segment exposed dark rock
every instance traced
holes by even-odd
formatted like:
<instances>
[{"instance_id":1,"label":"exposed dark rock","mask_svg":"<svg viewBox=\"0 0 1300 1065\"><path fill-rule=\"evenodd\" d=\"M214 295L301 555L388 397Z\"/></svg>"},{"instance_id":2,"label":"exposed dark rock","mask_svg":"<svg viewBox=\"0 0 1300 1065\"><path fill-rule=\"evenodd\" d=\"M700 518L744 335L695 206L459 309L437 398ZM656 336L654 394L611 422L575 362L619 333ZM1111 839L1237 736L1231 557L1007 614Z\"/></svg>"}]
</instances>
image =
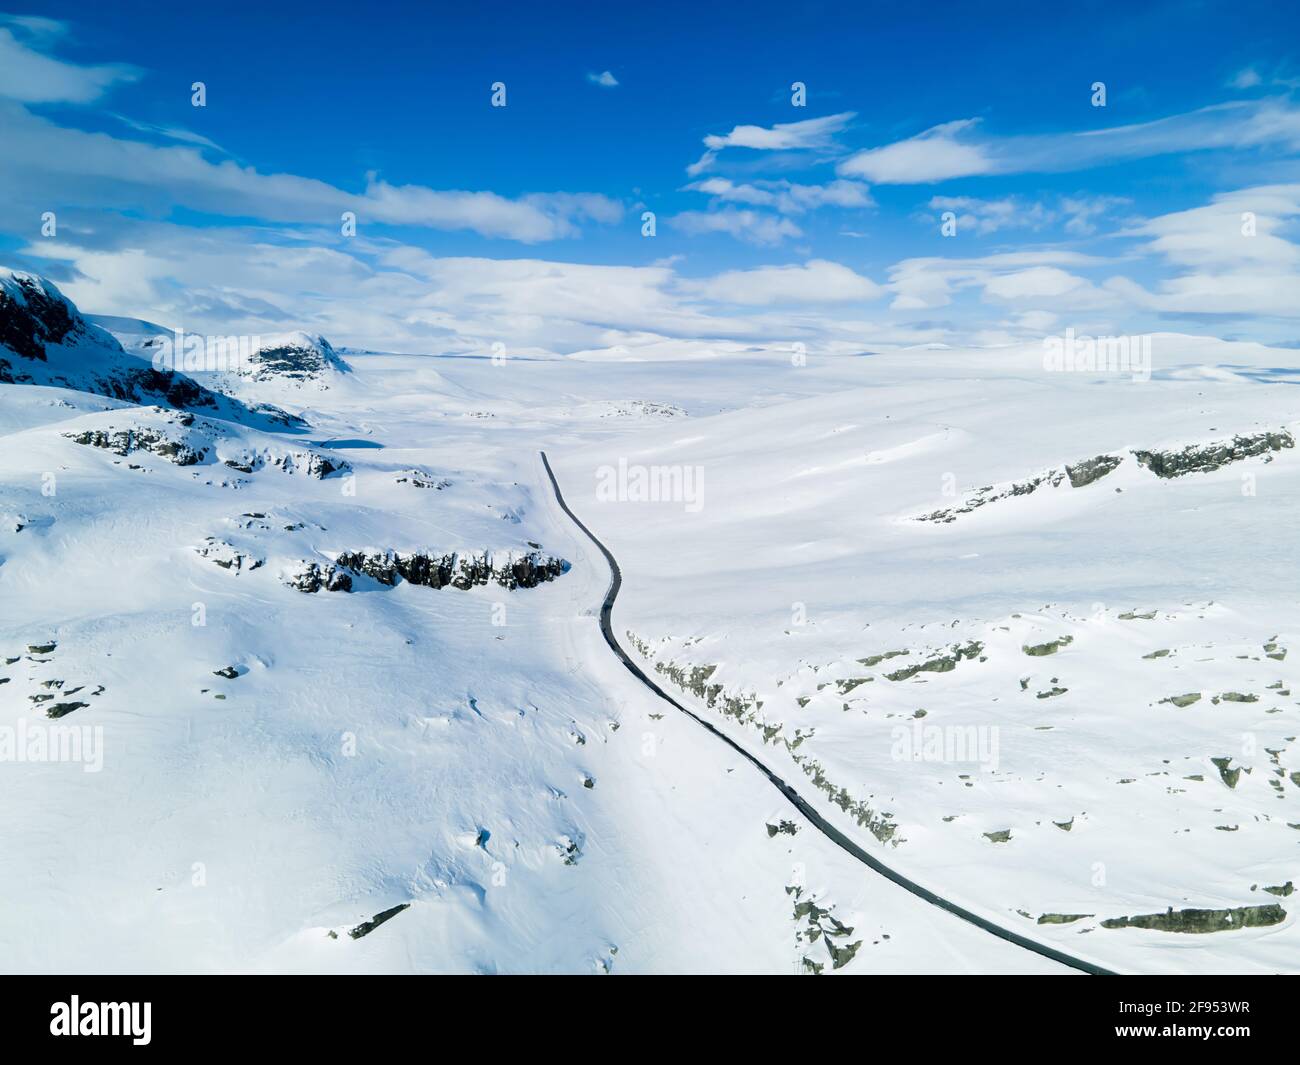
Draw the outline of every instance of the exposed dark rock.
<instances>
[{"instance_id":1,"label":"exposed dark rock","mask_svg":"<svg viewBox=\"0 0 1300 1065\"><path fill-rule=\"evenodd\" d=\"M1239 780L1243 767L1229 768L1232 760L1229 756L1220 758L1211 758L1210 761L1218 768L1222 781L1230 788L1235 788Z\"/></svg>"},{"instance_id":2,"label":"exposed dark rock","mask_svg":"<svg viewBox=\"0 0 1300 1065\"><path fill-rule=\"evenodd\" d=\"M1162 478L1171 478L1197 472L1207 472L1246 458L1264 455L1295 446L1293 435L1285 430L1233 436L1231 441L1189 446L1177 451L1132 450L1133 454L1141 466ZM913 520L943 523L949 523L990 503L1033 493L1043 486L1058 487L1067 480L1073 488L1085 487L1101 479L1119 466L1123 460L1122 455L1104 454L1087 460L1054 468L1028 479L980 488L958 505L916 516Z\"/></svg>"},{"instance_id":3,"label":"exposed dark rock","mask_svg":"<svg viewBox=\"0 0 1300 1065\"><path fill-rule=\"evenodd\" d=\"M36 276L14 273L11 282L19 289L17 298L0 287L0 343L25 359L46 362L46 344L60 345L71 334L85 334L85 324L66 301L60 297L56 289L51 292Z\"/></svg>"},{"instance_id":4,"label":"exposed dark rock","mask_svg":"<svg viewBox=\"0 0 1300 1065\"><path fill-rule=\"evenodd\" d=\"M349 931L349 936L353 939L359 939L369 934L381 925L388 921L409 907L411 903L403 903L377 914L369 920L361 923Z\"/></svg>"},{"instance_id":5,"label":"exposed dark rock","mask_svg":"<svg viewBox=\"0 0 1300 1065\"><path fill-rule=\"evenodd\" d=\"M351 469L345 460L338 460L314 451L303 449L290 449L281 454L261 448L250 448L222 459L224 465L243 473L251 473L268 466L289 473L304 473L312 478L323 479L336 472Z\"/></svg>"},{"instance_id":6,"label":"exposed dark rock","mask_svg":"<svg viewBox=\"0 0 1300 1065\"><path fill-rule=\"evenodd\" d=\"M89 704L81 701L73 701L71 702L63 702L54 704L47 708L46 712L48 718L57 719L78 709L89 706Z\"/></svg>"},{"instance_id":7,"label":"exposed dark rock","mask_svg":"<svg viewBox=\"0 0 1300 1065\"><path fill-rule=\"evenodd\" d=\"M853 927L845 925L834 916L831 909L819 906L813 898L802 899L803 889L795 885L786 886L787 894L793 895L795 900L793 915L795 922L804 924L796 930L796 945L815 944L820 940L824 945L830 958L833 970L841 968L849 963L862 945L862 941L844 942L853 934ZM814 961L805 955L802 960L807 971L817 974L823 971L824 965Z\"/></svg>"},{"instance_id":8,"label":"exposed dark rock","mask_svg":"<svg viewBox=\"0 0 1300 1065\"><path fill-rule=\"evenodd\" d=\"M1190 445L1178 451L1133 451L1138 462L1159 477L1172 478L1194 473L1213 471L1233 462L1294 447L1296 442L1290 432L1283 431L1234 436L1231 441L1197 445Z\"/></svg>"},{"instance_id":9,"label":"exposed dark rock","mask_svg":"<svg viewBox=\"0 0 1300 1065\"><path fill-rule=\"evenodd\" d=\"M454 552L438 555L422 552L406 553L390 551L375 553L343 552L336 560L336 564L359 575L365 575L387 586L394 586L400 578L413 584L439 589L450 586L463 590L492 583L511 589L533 587L556 578L567 571L569 564L564 560L532 551L524 553L508 552L469 554Z\"/></svg>"},{"instance_id":10,"label":"exposed dark rock","mask_svg":"<svg viewBox=\"0 0 1300 1065\"><path fill-rule=\"evenodd\" d=\"M77 433L63 433L65 437L79 444L104 449L124 457L138 451L144 451L158 455L179 466L190 466L204 461L209 449L205 447L195 448L185 441L150 427L116 429L110 428L106 430L87 430Z\"/></svg>"},{"instance_id":11,"label":"exposed dark rock","mask_svg":"<svg viewBox=\"0 0 1300 1065\"><path fill-rule=\"evenodd\" d=\"M1065 465L1066 473L1072 486L1076 488L1083 487L1096 481L1107 475L1120 465L1122 461L1122 456L1112 455L1100 455L1094 458L1072 465Z\"/></svg>"},{"instance_id":12,"label":"exposed dark rock","mask_svg":"<svg viewBox=\"0 0 1300 1065\"><path fill-rule=\"evenodd\" d=\"M1057 639L1037 645L1022 645L1022 652L1029 656L1040 657L1055 654L1064 647L1073 642L1073 636L1065 635Z\"/></svg>"},{"instance_id":13,"label":"exposed dark rock","mask_svg":"<svg viewBox=\"0 0 1300 1065\"><path fill-rule=\"evenodd\" d=\"M676 685L702 699L708 707L739 723L758 729L765 744L782 743L811 782L848 815L882 842L898 845L902 840L896 838L898 826L887 812L879 812L865 801L854 799L848 789L831 781L820 763L799 750L800 745L814 733L795 729L793 737L782 735L785 727L782 723L765 723L760 714L764 702L753 693L727 693L722 684L712 680L717 665L682 665L657 659L651 647L629 630L626 634L630 645L651 663L657 672L672 680Z\"/></svg>"},{"instance_id":14,"label":"exposed dark rock","mask_svg":"<svg viewBox=\"0 0 1300 1065\"><path fill-rule=\"evenodd\" d=\"M436 490L442 490L451 486L452 482L444 478L437 478L419 469L411 469L400 472L395 479L395 483L402 484L408 484L417 488L432 488Z\"/></svg>"},{"instance_id":15,"label":"exposed dark rock","mask_svg":"<svg viewBox=\"0 0 1300 1065\"><path fill-rule=\"evenodd\" d=\"M1115 918L1101 921L1102 927L1109 929L1132 927L1179 933L1202 934L1251 927L1264 927L1278 924L1285 919L1286 913L1278 903L1227 909L1190 909L1175 911L1171 907L1164 913Z\"/></svg>"},{"instance_id":16,"label":"exposed dark rock","mask_svg":"<svg viewBox=\"0 0 1300 1065\"><path fill-rule=\"evenodd\" d=\"M977 658L983 652L983 644L978 641L972 641L965 645L953 645L950 654L937 656L915 665L908 666L885 675L889 681L898 681L909 678L920 672L948 672L954 670L959 661Z\"/></svg>"},{"instance_id":17,"label":"exposed dark rock","mask_svg":"<svg viewBox=\"0 0 1300 1065\"><path fill-rule=\"evenodd\" d=\"M258 569L266 561L262 558L250 555L236 548L227 542L208 537L203 544L193 549L202 557L207 559L222 568L236 572Z\"/></svg>"},{"instance_id":18,"label":"exposed dark rock","mask_svg":"<svg viewBox=\"0 0 1300 1065\"><path fill-rule=\"evenodd\" d=\"M1058 486L1067 478L1064 468L1058 468L1024 481L1012 482L1000 489L995 486L987 486L979 489L958 506L941 509L918 517L914 520L944 523L952 523L958 516L970 513L990 503L1002 500L1031 494L1043 485Z\"/></svg>"},{"instance_id":19,"label":"exposed dark rock","mask_svg":"<svg viewBox=\"0 0 1300 1065\"><path fill-rule=\"evenodd\" d=\"M353 585L352 576L329 563L320 563L312 561L304 561L298 569L287 574L283 578L285 583L298 590L307 593L315 593L321 590L351 592Z\"/></svg>"},{"instance_id":20,"label":"exposed dark rock","mask_svg":"<svg viewBox=\"0 0 1300 1065\"><path fill-rule=\"evenodd\" d=\"M248 359L248 366L240 371L256 380L285 379L299 382L322 379L327 370L345 371L346 367L339 358L330 344L324 337L298 332L277 339L253 352Z\"/></svg>"}]
</instances>

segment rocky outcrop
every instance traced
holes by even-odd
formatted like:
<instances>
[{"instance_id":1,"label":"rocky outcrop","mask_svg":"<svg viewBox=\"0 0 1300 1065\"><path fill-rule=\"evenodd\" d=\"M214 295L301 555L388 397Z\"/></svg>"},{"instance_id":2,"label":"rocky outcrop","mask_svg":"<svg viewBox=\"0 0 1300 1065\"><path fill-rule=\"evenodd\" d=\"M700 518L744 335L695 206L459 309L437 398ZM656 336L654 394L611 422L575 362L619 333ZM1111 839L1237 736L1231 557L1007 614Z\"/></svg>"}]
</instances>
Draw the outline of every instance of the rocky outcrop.
<instances>
[{"instance_id":1,"label":"rocky outcrop","mask_svg":"<svg viewBox=\"0 0 1300 1065\"><path fill-rule=\"evenodd\" d=\"M436 477L416 468L399 471L395 478L395 484L408 484L416 488L442 490L451 486L452 482L448 479Z\"/></svg>"},{"instance_id":2,"label":"rocky outcrop","mask_svg":"<svg viewBox=\"0 0 1300 1065\"><path fill-rule=\"evenodd\" d=\"M1252 927L1266 927L1280 923L1285 919L1286 911L1276 903L1230 909L1188 909L1176 911L1170 907L1164 914L1150 914L1102 920L1102 928L1113 929L1131 927L1178 933L1201 934Z\"/></svg>"},{"instance_id":3,"label":"rocky outcrop","mask_svg":"<svg viewBox=\"0 0 1300 1065\"><path fill-rule=\"evenodd\" d=\"M222 456L221 460L225 466L243 473L252 473L267 466L291 474L301 474L318 479L322 479L334 473L351 469L345 460L337 460L318 452L305 449L280 449L248 447Z\"/></svg>"},{"instance_id":4,"label":"rocky outcrop","mask_svg":"<svg viewBox=\"0 0 1300 1065\"><path fill-rule=\"evenodd\" d=\"M204 543L194 548L197 554L222 568L236 573L260 568L264 564L265 559L248 554L228 542L207 536Z\"/></svg>"},{"instance_id":5,"label":"rocky outcrop","mask_svg":"<svg viewBox=\"0 0 1300 1065\"><path fill-rule=\"evenodd\" d=\"M284 583L304 593L316 593L322 591L334 591L351 592L353 585L352 576L329 563L320 563L312 561L304 561L281 576Z\"/></svg>"},{"instance_id":6,"label":"rocky outcrop","mask_svg":"<svg viewBox=\"0 0 1300 1065\"><path fill-rule=\"evenodd\" d=\"M856 800L848 789L831 779L817 760L798 748L815 733L795 728L792 736L785 734L785 723L766 720L761 712L764 704L756 693L730 692L714 678L718 667L713 664L683 665L660 658L652 646L630 630L625 633L629 643L654 669L681 689L701 699L707 706L738 723L758 730L764 744L783 745L793 760L814 786L860 826L865 828L881 842L897 846L902 840L897 837L898 826L888 811L879 811L865 800Z\"/></svg>"},{"instance_id":7,"label":"rocky outcrop","mask_svg":"<svg viewBox=\"0 0 1300 1065\"><path fill-rule=\"evenodd\" d=\"M1058 468L1028 480L1010 483L1000 488L996 486L984 486L958 506L942 509L918 516L913 520L943 523L952 523L958 516L970 513L993 502L1031 494L1044 485L1057 487L1068 478L1064 468Z\"/></svg>"},{"instance_id":8,"label":"rocky outcrop","mask_svg":"<svg viewBox=\"0 0 1300 1065\"><path fill-rule=\"evenodd\" d=\"M371 933L377 928L410 907L411 903L403 903L375 915L370 919L359 924L350 930L348 934L353 939L359 939Z\"/></svg>"},{"instance_id":9,"label":"rocky outcrop","mask_svg":"<svg viewBox=\"0 0 1300 1065\"><path fill-rule=\"evenodd\" d=\"M1273 452L1295 447L1294 435L1285 430L1233 436L1232 440L1186 446L1182 449L1164 451L1132 449L1131 453L1141 467L1162 478L1174 478L1192 473L1209 472L1248 458L1262 456L1271 462ZM1122 454L1103 454L1087 460L1054 468L1029 479L979 488L958 505L915 516L910 520L940 523L950 523L991 503L1030 494L1045 486L1057 489L1066 482L1076 490L1093 484L1119 467L1125 459Z\"/></svg>"},{"instance_id":10,"label":"rocky outcrop","mask_svg":"<svg viewBox=\"0 0 1300 1065\"><path fill-rule=\"evenodd\" d=\"M0 343L23 359L47 362L46 345L62 345L69 336L85 335L86 325L74 308L53 285L34 275L14 272L0 286Z\"/></svg>"},{"instance_id":11,"label":"rocky outcrop","mask_svg":"<svg viewBox=\"0 0 1300 1065\"><path fill-rule=\"evenodd\" d=\"M336 560L337 565L355 574L369 577L386 586L394 586L400 578L413 584L439 589L449 586L463 590L493 583L509 589L528 588L553 580L567 571L570 565L563 559L542 555L539 551L517 552L513 551L472 553L451 552L439 555L426 552L407 553L392 551L376 552L357 551L341 553Z\"/></svg>"},{"instance_id":12,"label":"rocky outcrop","mask_svg":"<svg viewBox=\"0 0 1300 1065\"><path fill-rule=\"evenodd\" d=\"M240 366L238 373L257 381L282 380L302 384L307 383L326 384L330 374L347 372L346 364L338 357L329 341L322 336L309 334L300 331L266 338L248 357L246 363Z\"/></svg>"},{"instance_id":13,"label":"rocky outcrop","mask_svg":"<svg viewBox=\"0 0 1300 1065\"><path fill-rule=\"evenodd\" d=\"M62 434L78 444L107 450L124 457L138 451L143 451L158 455L179 466L194 465L204 461L210 449L204 445L196 447L179 435L157 427L139 426L118 429L110 426L104 429L92 429ZM194 424L194 415L186 413L175 415L175 424L187 429Z\"/></svg>"},{"instance_id":14,"label":"rocky outcrop","mask_svg":"<svg viewBox=\"0 0 1300 1065\"><path fill-rule=\"evenodd\" d=\"M149 362L148 352L128 353L111 333L85 318L51 281L38 276L0 267L0 383L45 385L88 392L133 404L162 404L173 408L211 410L222 416L251 424L279 427L305 427L303 419L266 403L248 404L205 387L182 372Z\"/></svg>"},{"instance_id":15,"label":"rocky outcrop","mask_svg":"<svg viewBox=\"0 0 1300 1065\"><path fill-rule=\"evenodd\" d=\"M1174 478L1192 473L1209 472L1243 459L1265 455L1295 446L1294 437L1287 430L1235 436L1230 440L1201 445L1191 445L1177 451L1133 451L1140 464L1160 478Z\"/></svg>"},{"instance_id":16,"label":"rocky outcrop","mask_svg":"<svg viewBox=\"0 0 1300 1065\"><path fill-rule=\"evenodd\" d=\"M1022 645L1023 654L1033 657L1042 657L1054 654L1073 642L1073 636L1065 635L1054 640L1035 645Z\"/></svg>"},{"instance_id":17,"label":"rocky outcrop","mask_svg":"<svg viewBox=\"0 0 1300 1065\"><path fill-rule=\"evenodd\" d=\"M1123 457L1116 455L1101 455L1076 464L1066 464L1065 471L1072 487L1077 488L1083 487L1097 481L1111 472L1121 464Z\"/></svg>"},{"instance_id":18,"label":"rocky outcrop","mask_svg":"<svg viewBox=\"0 0 1300 1065\"><path fill-rule=\"evenodd\" d=\"M124 457L137 452L154 453L181 467L219 461L227 467L247 474L269 467L289 474L304 475L320 479L351 468L347 462L308 448L281 445L276 438L256 431L247 432L228 422L199 417L190 412L152 405L135 411L112 411L90 416L81 421L82 428L62 433L65 437L81 445L104 449Z\"/></svg>"},{"instance_id":19,"label":"rocky outcrop","mask_svg":"<svg viewBox=\"0 0 1300 1065\"><path fill-rule=\"evenodd\" d=\"M0 356L0 382L48 384L89 391L134 404L162 400L174 407L217 407L218 397L185 375L151 367L128 356L111 334L85 320L73 303L51 282L39 276L0 268L0 349L7 349L19 357L17 364Z\"/></svg>"},{"instance_id":20,"label":"rocky outcrop","mask_svg":"<svg viewBox=\"0 0 1300 1065\"><path fill-rule=\"evenodd\" d=\"M982 654L983 644L979 641L971 641L965 645L953 644L948 654L941 654L916 664L884 674L889 681L901 681L912 677L921 672L949 672L955 669L959 661L976 659Z\"/></svg>"},{"instance_id":21,"label":"rocky outcrop","mask_svg":"<svg viewBox=\"0 0 1300 1065\"><path fill-rule=\"evenodd\" d=\"M833 970L849 964L863 944L862 940L848 942L854 931L854 927L843 924L833 913L831 908L819 906L813 896L803 899L804 889L797 885L787 885L786 892L794 898L793 918L796 923L796 946L801 947L821 942L825 947ZM819 975L824 969L825 965L804 954L801 959L805 971Z\"/></svg>"}]
</instances>

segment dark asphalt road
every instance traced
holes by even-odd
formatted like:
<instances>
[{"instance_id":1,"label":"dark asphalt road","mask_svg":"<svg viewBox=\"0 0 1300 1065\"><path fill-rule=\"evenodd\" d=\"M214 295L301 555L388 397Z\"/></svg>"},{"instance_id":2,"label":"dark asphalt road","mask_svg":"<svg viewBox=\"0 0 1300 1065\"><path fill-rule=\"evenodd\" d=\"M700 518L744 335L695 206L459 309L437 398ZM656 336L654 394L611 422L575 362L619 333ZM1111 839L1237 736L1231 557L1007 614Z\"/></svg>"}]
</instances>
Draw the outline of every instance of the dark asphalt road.
<instances>
[{"instance_id":1,"label":"dark asphalt road","mask_svg":"<svg viewBox=\"0 0 1300 1065\"><path fill-rule=\"evenodd\" d=\"M672 697L642 670L623 649L615 637L611 622L612 610L621 586L621 570L614 556L567 505L546 455L543 451L541 458L561 509L601 552L610 567L611 581L601 607L600 628L606 643L629 671L660 698L694 721L749 762L770 781L807 821L836 845L873 871L926 902L1005 941L1071 968L1093 975L1117 975L1110 970L1035 941L996 924L935 893L889 867L867 852L827 821L787 783L753 755L718 729Z\"/></svg>"}]
</instances>

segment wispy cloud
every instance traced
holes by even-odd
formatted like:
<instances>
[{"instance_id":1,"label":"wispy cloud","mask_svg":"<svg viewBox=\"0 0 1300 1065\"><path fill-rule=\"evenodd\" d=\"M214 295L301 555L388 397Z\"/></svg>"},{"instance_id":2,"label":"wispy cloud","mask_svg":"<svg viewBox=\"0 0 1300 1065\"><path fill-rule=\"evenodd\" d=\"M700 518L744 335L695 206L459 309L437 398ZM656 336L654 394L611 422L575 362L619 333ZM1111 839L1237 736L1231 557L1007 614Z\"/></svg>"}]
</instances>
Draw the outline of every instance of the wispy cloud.
<instances>
[{"instance_id":1,"label":"wispy cloud","mask_svg":"<svg viewBox=\"0 0 1300 1065\"><path fill-rule=\"evenodd\" d=\"M943 214L950 213L955 216L957 232L987 235L1004 230L1024 230L1034 232L1059 223L1067 233L1081 238L1096 233L1098 221L1116 208L1130 202L1127 198L1112 196L1089 196L1081 194L1043 200L1029 200L1015 195L993 200L966 196L932 196L926 205L928 210L919 215L929 223L941 224Z\"/></svg>"},{"instance_id":2,"label":"wispy cloud","mask_svg":"<svg viewBox=\"0 0 1300 1065\"><path fill-rule=\"evenodd\" d=\"M743 148L762 151L822 150L834 147L834 135L843 130L856 115L851 111L790 123L781 123L768 127L752 125L737 125L727 134L709 134L703 139L707 150L699 160L687 167L687 173L693 176L711 169L719 153L728 148Z\"/></svg>"},{"instance_id":3,"label":"wispy cloud","mask_svg":"<svg viewBox=\"0 0 1300 1065\"><path fill-rule=\"evenodd\" d=\"M606 88L611 88L616 87L620 84L611 71L606 70L600 73L587 72L586 79L591 83Z\"/></svg>"},{"instance_id":4,"label":"wispy cloud","mask_svg":"<svg viewBox=\"0 0 1300 1065\"><path fill-rule=\"evenodd\" d=\"M824 260L811 260L801 265L771 266L747 270L728 271L707 280L683 284L691 291L709 300L743 306L858 302L878 299L883 290L875 282L841 264Z\"/></svg>"},{"instance_id":5,"label":"wispy cloud","mask_svg":"<svg viewBox=\"0 0 1300 1065\"><path fill-rule=\"evenodd\" d=\"M852 208L863 208L875 206L866 184L840 179L821 185L796 184L788 180L757 180L751 183L738 184L721 177L711 177L686 185L687 190L702 192L719 201L775 208L782 213L795 214L825 206Z\"/></svg>"},{"instance_id":6,"label":"wispy cloud","mask_svg":"<svg viewBox=\"0 0 1300 1065\"><path fill-rule=\"evenodd\" d=\"M668 220L673 227L689 235L725 233L747 242L762 245L780 244L785 238L802 236L802 230L787 218L744 209L727 208L715 211L687 211L676 214Z\"/></svg>"},{"instance_id":7,"label":"wispy cloud","mask_svg":"<svg viewBox=\"0 0 1300 1065\"><path fill-rule=\"evenodd\" d=\"M1227 82L1228 86L1237 89L1244 90L1261 85L1263 80L1261 76L1255 68L1246 66Z\"/></svg>"},{"instance_id":8,"label":"wispy cloud","mask_svg":"<svg viewBox=\"0 0 1300 1065\"><path fill-rule=\"evenodd\" d=\"M48 46L64 34L65 26L61 23L45 18L6 16L0 21L12 27L18 35L0 26L0 96L28 103L64 103L83 104L95 101L114 85L138 80L143 72L126 64L83 66L63 61L30 47L28 42Z\"/></svg>"},{"instance_id":9,"label":"wispy cloud","mask_svg":"<svg viewBox=\"0 0 1300 1065\"><path fill-rule=\"evenodd\" d=\"M1027 201L1014 197L990 200L961 196L933 196L927 205L932 212L952 213L956 219L958 232L972 232L982 235L993 233L1003 229L1040 229L1053 218L1052 212L1039 202Z\"/></svg>"},{"instance_id":10,"label":"wispy cloud","mask_svg":"<svg viewBox=\"0 0 1300 1065\"><path fill-rule=\"evenodd\" d=\"M6 126L6 166L0 169L0 191L12 210L19 202L45 204L60 197L105 207L168 210L177 205L228 216L251 217L271 222L336 225L342 211L354 211L359 224L375 223L467 232L530 243L576 236L583 220L610 224L622 217L622 204L600 194L541 193L513 199L488 191L440 190L417 185L394 185L372 178L362 193L352 193L317 179L291 174L267 174L229 160L213 163L192 147L156 145L63 127L14 104L0 104L0 117Z\"/></svg>"},{"instance_id":11,"label":"wispy cloud","mask_svg":"<svg viewBox=\"0 0 1300 1065\"><path fill-rule=\"evenodd\" d=\"M209 148L218 151L225 151L210 139L200 134L180 127L159 125L140 121L114 112L111 116L132 129L167 139Z\"/></svg>"},{"instance_id":12,"label":"wispy cloud","mask_svg":"<svg viewBox=\"0 0 1300 1065\"><path fill-rule=\"evenodd\" d=\"M1172 153L1274 146L1290 151L1300 150L1300 107L1283 96L1250 101L1233 101L1150 122L1075 133L1026 135L1006 137L979 136L977 120L967 119L944 123L914 137L856 153L838 166L841 176L867 179L878 184L929 184L954 178L998 174L1069 171Z\"/></svg>"}]
</instances>

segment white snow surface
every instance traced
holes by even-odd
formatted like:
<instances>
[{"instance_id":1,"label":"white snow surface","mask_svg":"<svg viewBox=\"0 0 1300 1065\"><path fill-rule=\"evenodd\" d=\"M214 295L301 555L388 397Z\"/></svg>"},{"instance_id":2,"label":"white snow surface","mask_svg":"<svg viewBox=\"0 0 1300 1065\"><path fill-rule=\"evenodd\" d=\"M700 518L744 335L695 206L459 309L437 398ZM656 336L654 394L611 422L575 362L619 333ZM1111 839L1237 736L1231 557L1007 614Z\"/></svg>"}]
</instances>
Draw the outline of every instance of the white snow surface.
<instances>
[{"instance_id":1,"label":"white snow surface","mask_svg":"<svg viewBox=\"0 0 1300 1065\"><path fill-rule=\"evenodd\" d=\"M322 388L254 376L194 377L239 402L180 414L39 382L0 385L0 729L100 729L103 764L0 760L9 815L0 820L0 957L9 972L802 972L813 963L832 973L1072 971L963 923L875 875L820 835L740 756L639 685L603 644L595 619L610 576L602 557L557 507L537 454L546 450L572 507L620 559L624 585L613 616L662 662L717 667L710 680L763 703L748 722L674 692L770 765L860 845L938 893L1029 937L1119 971L1295 971L1300 965L1292 897L1264 891L1300 879L1300 766L1297 754L1297 450L1285 447L1201 473L1160 479L1131 454L1297 428L1297 352L1162 334L1151 381L1044 370L1035 350L920 350L792 363L779 354L666 349L661 358L521 360L347 352ZM284 576L355 550L555 555L570 568L537 588L434 588L355 577L353 591L299 592ZM1101 926L1101 920L1176 910L1277 904L1280 923L1195 934ZM996 764L900 758L897 727L921 724L996 736ZM607 499L600 487L619 465L703 470L697 502ZM1101 454L1123 457L1113 472L1081 488L1047 484L937 523L915 518ZM809 756L832 783L897 826L882 842L812 783ZM974 641L980 654L894 682L885 674ZM813 901L852 932L813 938L797 901ZM240 416L261 401L302 416L298 429ZM129 359L149 324L99 319L120 328ZM359 939L348 932L395 906L407 907ZM1021 650L1066 636L1073 639L1045 657ZM1194 691L1203 697L1183 709L1159 700ZM1038 924L1042 914L1090 915L1066 924ZM178 465L175 440L202 457ZM837 969L828 940L852 955ZM87 703L52 721L47 708Z\"/></svg>"}]
</instances>

